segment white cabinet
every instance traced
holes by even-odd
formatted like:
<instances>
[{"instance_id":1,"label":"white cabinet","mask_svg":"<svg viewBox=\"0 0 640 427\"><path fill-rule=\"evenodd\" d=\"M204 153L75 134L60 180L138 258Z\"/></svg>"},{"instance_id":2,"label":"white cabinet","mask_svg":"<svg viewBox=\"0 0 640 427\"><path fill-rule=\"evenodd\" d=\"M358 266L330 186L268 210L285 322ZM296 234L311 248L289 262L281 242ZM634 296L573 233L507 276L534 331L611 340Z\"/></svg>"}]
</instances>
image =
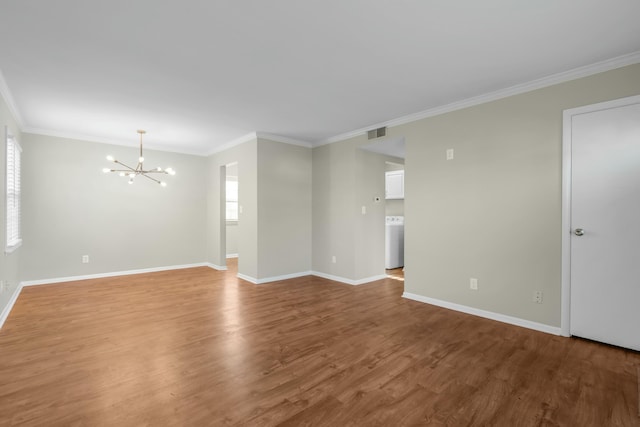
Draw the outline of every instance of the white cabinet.
<instances>
[{"instance_id":1,"label":"white cabinet","mask_svg":"<svg viewBox=\"0 0 640 427\"><path fill-rule=\"evenodd\" d=\"M385 184L386 190L386 199L404 199L404 170L398 170L396 171L388 171L384 174L386 174Z\"/></svg>"}]
</instances>

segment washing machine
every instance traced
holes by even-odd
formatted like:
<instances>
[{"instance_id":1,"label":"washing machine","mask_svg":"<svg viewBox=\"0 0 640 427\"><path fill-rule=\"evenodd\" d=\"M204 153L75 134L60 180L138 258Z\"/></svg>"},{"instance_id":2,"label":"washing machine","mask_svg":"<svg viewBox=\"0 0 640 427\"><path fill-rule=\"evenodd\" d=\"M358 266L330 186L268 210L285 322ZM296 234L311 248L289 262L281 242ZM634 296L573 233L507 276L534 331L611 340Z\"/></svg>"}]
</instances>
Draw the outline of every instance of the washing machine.
<instances>
[{"instance_id":1,"label":"washing machine","mask_svg":"<svg viewBox=\"0 0 640 427\"><path fill-rule=\"evenodd\" d=\"M386 216L385 223L386 223L385 230L385 269L391 269L398 268L404 266L404 216Z\"/></svg>"}]
</instances>

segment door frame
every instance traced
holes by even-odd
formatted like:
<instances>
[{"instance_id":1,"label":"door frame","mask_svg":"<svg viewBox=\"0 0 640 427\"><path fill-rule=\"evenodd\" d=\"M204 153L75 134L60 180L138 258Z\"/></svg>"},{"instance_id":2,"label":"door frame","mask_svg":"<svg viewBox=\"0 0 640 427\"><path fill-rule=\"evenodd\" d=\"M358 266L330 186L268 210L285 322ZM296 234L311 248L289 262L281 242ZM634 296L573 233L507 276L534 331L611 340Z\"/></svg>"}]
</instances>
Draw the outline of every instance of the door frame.
<instances>
[{"instance_id":1,"label":"door frame","mask_svg":"<svg viewBox=\"0 0 640 427\"><path fill-rule=\"evenodd\" d=\"M570 320L571 296L571 240L572 236L571 221L571 196L572 184L571 180L572 172L572 130L571 126L573 117L578 115L640 103L640 95L636 95L605 102L598 103L565 110L563 112L562 162L562 233L561 296L561 336L571 336Z\"/></svg>"}]
</instances>

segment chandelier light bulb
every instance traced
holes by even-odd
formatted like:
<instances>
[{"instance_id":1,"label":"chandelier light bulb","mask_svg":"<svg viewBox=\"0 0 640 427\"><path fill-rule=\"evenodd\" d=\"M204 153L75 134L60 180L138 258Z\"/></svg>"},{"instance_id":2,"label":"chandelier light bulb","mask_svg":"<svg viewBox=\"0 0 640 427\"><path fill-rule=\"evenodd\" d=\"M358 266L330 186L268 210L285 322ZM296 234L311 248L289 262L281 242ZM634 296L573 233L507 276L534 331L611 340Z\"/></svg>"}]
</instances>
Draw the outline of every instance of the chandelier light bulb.
<instances>
[{"instance_id":1,"label":"chandelier light bulb","mask_svg":"<svg viewBox=\"0 0 640 427\"><path fill-rule=\"evenodd\" d=\"M119 176L124 177L125 176L125 172L121 172L120 171Z\"/></svg>"},{"instance_id":2,"label":"chandelier light bulb","mask_svg":"<svg viewBox=\"0 0 640 427\"><path fill-rule=\"evenodd\" d=\"M175 170L174 170L170 167L168 168L166 168L165 171L166 172L170 175L174 175L176 174Z\"/></svg>"},{"instance_id":3,"label":"chandelier light bulb","mask_svg":"<svg viewBox=\"0 0 640 427\"><path fill-rule=\"evenodd\" d=\"M163 181L161 183L160 181L160 185L163 187L166 187L167 185L167 183Z\"/></svg>"},{"instance_id":4,"label":"chandelier light bulb","mask_svg":"<svg viewBox=\"0 0 640 427\"><path fill-rule=\"evenodd\" d=\"M103 173L107 173L111 172L111 169L109 168L104 168L102 169Z\"/></svg>"},{"instance_id":5,"label":"chandelier light bulb","mask_svg":"<svg viewBox=\"0 0 640 427\"><path fill-rule=\"evenodd\" d=\"M109 155L105 158L109 161L113 161L111 162L115 161L115 158L113 156Z\"/></svg>"},{"instance_id":6,"label":"chandelier light bulb","mask_svg":"<svg viewBox=\"0 0 640 427\"><path fill-rule=\"evenodd\" d=\"M138 160L141 164L142 163L144 162L144 157L140 156Z\"/></svg>"},{"instance_id":7,"label":"chandelier light bulb","mask_svg":"<svg viewBox=\"0 0 640 427\"><path fill-rule=\"evenodd\" d=\"M162 170L162 168L161 167L157 167L156 170L156 171L161 172Z\"/></svg>"}]
</instances>

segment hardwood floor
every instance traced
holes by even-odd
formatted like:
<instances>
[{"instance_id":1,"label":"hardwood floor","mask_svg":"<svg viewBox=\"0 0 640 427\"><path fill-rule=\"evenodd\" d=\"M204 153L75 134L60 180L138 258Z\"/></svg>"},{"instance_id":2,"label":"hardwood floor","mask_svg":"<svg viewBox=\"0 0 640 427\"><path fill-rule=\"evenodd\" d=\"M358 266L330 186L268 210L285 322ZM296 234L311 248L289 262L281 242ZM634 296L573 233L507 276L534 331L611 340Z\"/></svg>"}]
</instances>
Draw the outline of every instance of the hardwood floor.
<instances>
[{"instance_id":1,"label":"hardwood floor","mask_svg":"<svg viewBox=\"0 0 640 427\"><path fill-rule=\"evenodd\" d=\"M583 340L558 337L492 321L401 298L403 282L391 278L360 286L348 286L312 276L256 286L235 278L235 269L221 273L206 267L25 288L0 333L0 425L85 426L315 425L322 426L412 425L491 426L640 426L638 403L638 353Z\"/></svg>"}]
</instances>

